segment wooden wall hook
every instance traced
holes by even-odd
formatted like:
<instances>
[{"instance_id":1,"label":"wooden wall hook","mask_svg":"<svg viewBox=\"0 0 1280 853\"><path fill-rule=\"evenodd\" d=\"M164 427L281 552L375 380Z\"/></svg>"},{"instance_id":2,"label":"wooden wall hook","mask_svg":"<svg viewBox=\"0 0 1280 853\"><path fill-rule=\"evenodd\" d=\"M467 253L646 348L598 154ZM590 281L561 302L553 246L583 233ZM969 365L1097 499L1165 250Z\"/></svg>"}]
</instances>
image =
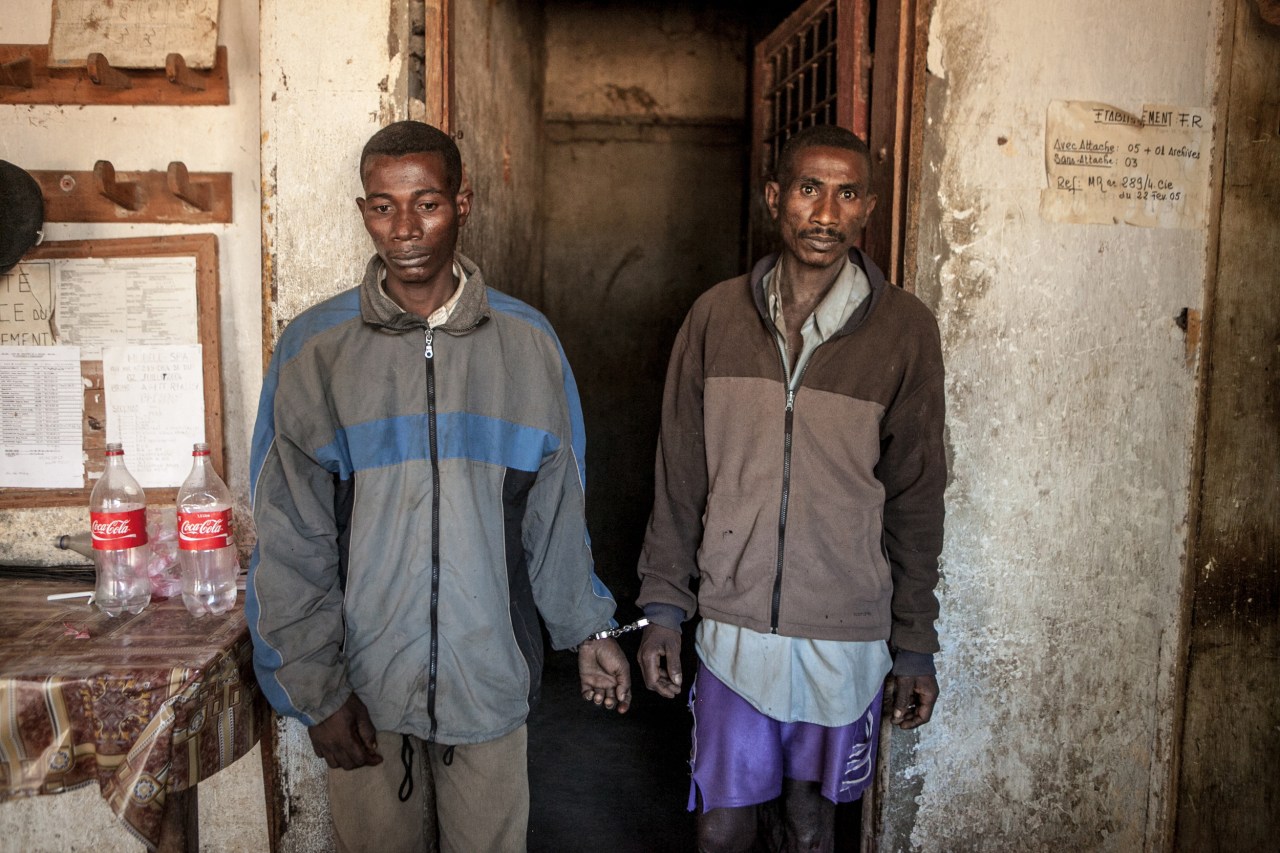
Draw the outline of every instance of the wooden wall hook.
<instances>
[{"instance_id":1,"label":"wooden wall hook","mask_svg":"<svg viewBox=\"0 0 1280 853\"><path fill-rule=\"evenodd\" d=\"M171 193L192 206L202 211L208 211L212 209L211 192L211 185L209 181L192 182L187 167L180 160L169 163L167 170L167 185Z\"/></svg>"},{"instance_id":2,"label":"wooden wall hook","mask_svg":"<svg viewBox=\"0 0 1280 853\"><path fill-rule=\"evenodd\" d=\"M142 205L139 198L138 187L136 183L117 182L114 167L109 161L100 160L95 163L93 172L99 193L126 210L131 211L138 211Z\"/></svg>"},{"instance_id":3,"label":"wooden wall hook","mask_svg":"<svg viewBox=\"0 0 1280 853\"><path fill-rule=\"evenodd\" d=\"M102 53L91 53L88 58L86 64L91 81L95 84L115 89L132 89L132 83L128 75L117 69L113 68Z\"/></svg>"},{"instance_id":4,"label":"wooden wall hook","mask_svg":"<svg viewBox=\"0 0 1280 853\"><path fill-rule=\"evenodd\" d=\"M213 67L209 70L195 69L184 77L188 85L171 82L165 67L142 69L112 68L105 55L87 60L82 58L79 65L50 64L48 44L0 44L0 104L105 105L167 105L171 106L224 105L230 103L227 46L219 46ZM159 188L163 190L165 173L162 169L157 172L160 179ZM0 10L6 10L13 0L0 0ZM27 85L26 62L29 58L31 85ZM91 159L86 165L85 173L92 164ZM199 90L190 86L203 84Z\"/></svg>"},{"instance_id":5,"label":"wooden wall hook","mask_svg":"<svg viewBox=\"0 0 1280 853\"><path fill-rule=\"evenodd\" d=\"M33 60L28 56L0 64L0 87L8 87L24 89L34 88Z\"/></svg>"},{"instance_id":6,"label":"wooden wall hook","mask_svg":"<svg viewBox=\"0 0 1280 853\"><path fill-rule=\"evenodd\" d=\"M207 75L192 71L186 64L181 54L177 53L168 53L166 60L166 77L170 82L192 90L201 91L205 90L207 86Z\"/></svg>"}]
</instances>

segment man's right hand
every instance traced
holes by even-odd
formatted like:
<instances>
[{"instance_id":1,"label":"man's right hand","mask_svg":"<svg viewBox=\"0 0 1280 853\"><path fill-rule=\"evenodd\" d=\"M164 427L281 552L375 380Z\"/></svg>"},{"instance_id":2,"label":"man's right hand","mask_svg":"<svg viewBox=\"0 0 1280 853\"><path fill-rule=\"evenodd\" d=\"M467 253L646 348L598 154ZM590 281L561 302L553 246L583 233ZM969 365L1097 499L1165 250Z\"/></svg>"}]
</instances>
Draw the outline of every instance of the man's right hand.
<instances>
[{"instance_id":1,"label":"man's right hand","mask_svg":"<svg viewBox=\"0 0 1280 853\"><path fill-rule=\"evenodd\" d=\"M681 662L680 658L682 642L681 632L656 624L650 624L644 630L638 658L646 687L666 698L674 698L680 691L682 684Z\"/></svg>"},{"instance_id":2,"label":"man's right hand","mask_svg":"<svg viewBox=\"0 0 1280 853\"><path fill-rule=\"evenodd\" d=\"M352 693L348 700L336 711L320 723L309 727L308 732L315 754L326 761L328 768L350 770L364 766L380 764L383 760L377 749L376 732L366 707L356 694Z\"/></svg>"}]
</instances>

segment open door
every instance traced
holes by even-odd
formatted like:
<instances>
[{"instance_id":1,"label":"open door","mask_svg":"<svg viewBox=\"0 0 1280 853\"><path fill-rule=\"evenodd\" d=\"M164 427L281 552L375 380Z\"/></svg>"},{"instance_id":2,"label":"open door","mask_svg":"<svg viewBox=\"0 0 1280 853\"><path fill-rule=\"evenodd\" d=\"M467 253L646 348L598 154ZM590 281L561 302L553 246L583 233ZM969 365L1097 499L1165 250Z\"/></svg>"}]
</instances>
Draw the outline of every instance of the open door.
<instances>
[{"instance_id":1,"label":"open door","mask_svg":"<svg viewBox=\"0 0 1280 853\"><path fill-rule=\"evenodd\" d=\"M753 61L751 177L748 248L750 262L774 248L774 239L762 195L782 146L793 133L816 124L833 123L847 128L867 141L872 153L873 190L880 200L860 244L892 280L911 289L914 265L908 261L908 221L912 219L908 195L910 151L918 146L913 117L922 104L916 95L917 68L924 60L916 49L920 15L916 0L808 0L755 47Z\"/></svg>"}]
</instances>

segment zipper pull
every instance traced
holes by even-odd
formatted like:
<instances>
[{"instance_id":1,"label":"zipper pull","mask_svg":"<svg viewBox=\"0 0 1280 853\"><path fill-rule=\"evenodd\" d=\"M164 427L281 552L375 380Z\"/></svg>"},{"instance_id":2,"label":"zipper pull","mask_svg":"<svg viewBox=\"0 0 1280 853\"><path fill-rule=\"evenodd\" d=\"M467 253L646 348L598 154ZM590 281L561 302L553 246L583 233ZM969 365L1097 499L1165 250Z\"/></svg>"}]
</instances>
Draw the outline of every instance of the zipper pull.
<instances>
[{"instance_id":1,"label":"zipper pull","mask_svg":"<svg viewBox=\"0 0 1280 853\"><path fill-rule=\"evenodd\" d=\"M433 359L433 339L434 329L429 327L426 331L425 336L425 348L424 353L426 359Z\"/></svg>"},{"instance_id":2,"label":"zipper pull","mask_svg":"<svg viewBox=\"0 0 1280 853\"><path fill-rule=\"evenodd\" d=\"M786 410L788 413L793 412L794 407L795 391L794 389L789 389L787 396Z\"/></svg>"}]
</instances>

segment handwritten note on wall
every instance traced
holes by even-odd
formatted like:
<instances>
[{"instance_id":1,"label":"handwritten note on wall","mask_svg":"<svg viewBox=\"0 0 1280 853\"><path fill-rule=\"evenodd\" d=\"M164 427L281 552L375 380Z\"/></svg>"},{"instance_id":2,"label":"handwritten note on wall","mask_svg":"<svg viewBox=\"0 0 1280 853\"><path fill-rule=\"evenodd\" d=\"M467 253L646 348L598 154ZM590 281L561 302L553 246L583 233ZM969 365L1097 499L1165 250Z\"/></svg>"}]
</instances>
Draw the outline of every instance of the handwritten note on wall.
<instances>
[{"instance_id":1,"label":"handwritten note on wall","mask_svg":"<svg viewBox=\"0 0 1280 853\"><path fill-rule=\"evenodd\" d=\"M1058 222L1103 224L1122 223L1147 227L1198 228L1205 226L1208 207L1212 120L1209 110L1148 104L1135 114L1104 103L1078 101L1054 101L1048 107L1046 126L1046 172L1048 187L1042 191L1040 209L1043 219Z\"/></svg>"},{"instance_id":2,"label":"handwritten note on wall","mask_svg":"<svg viewBox=\"0 0 1280 853\"><path fill-rule=\"evenodd\" d=\"M197 344L173 346L107 346L102 351L104 384L107 411L106 440L124 443L129 469L143 487L170 487L180 485L190 469L191 444L205 440L201 347Z\"/></svg>"}]
</instances>

